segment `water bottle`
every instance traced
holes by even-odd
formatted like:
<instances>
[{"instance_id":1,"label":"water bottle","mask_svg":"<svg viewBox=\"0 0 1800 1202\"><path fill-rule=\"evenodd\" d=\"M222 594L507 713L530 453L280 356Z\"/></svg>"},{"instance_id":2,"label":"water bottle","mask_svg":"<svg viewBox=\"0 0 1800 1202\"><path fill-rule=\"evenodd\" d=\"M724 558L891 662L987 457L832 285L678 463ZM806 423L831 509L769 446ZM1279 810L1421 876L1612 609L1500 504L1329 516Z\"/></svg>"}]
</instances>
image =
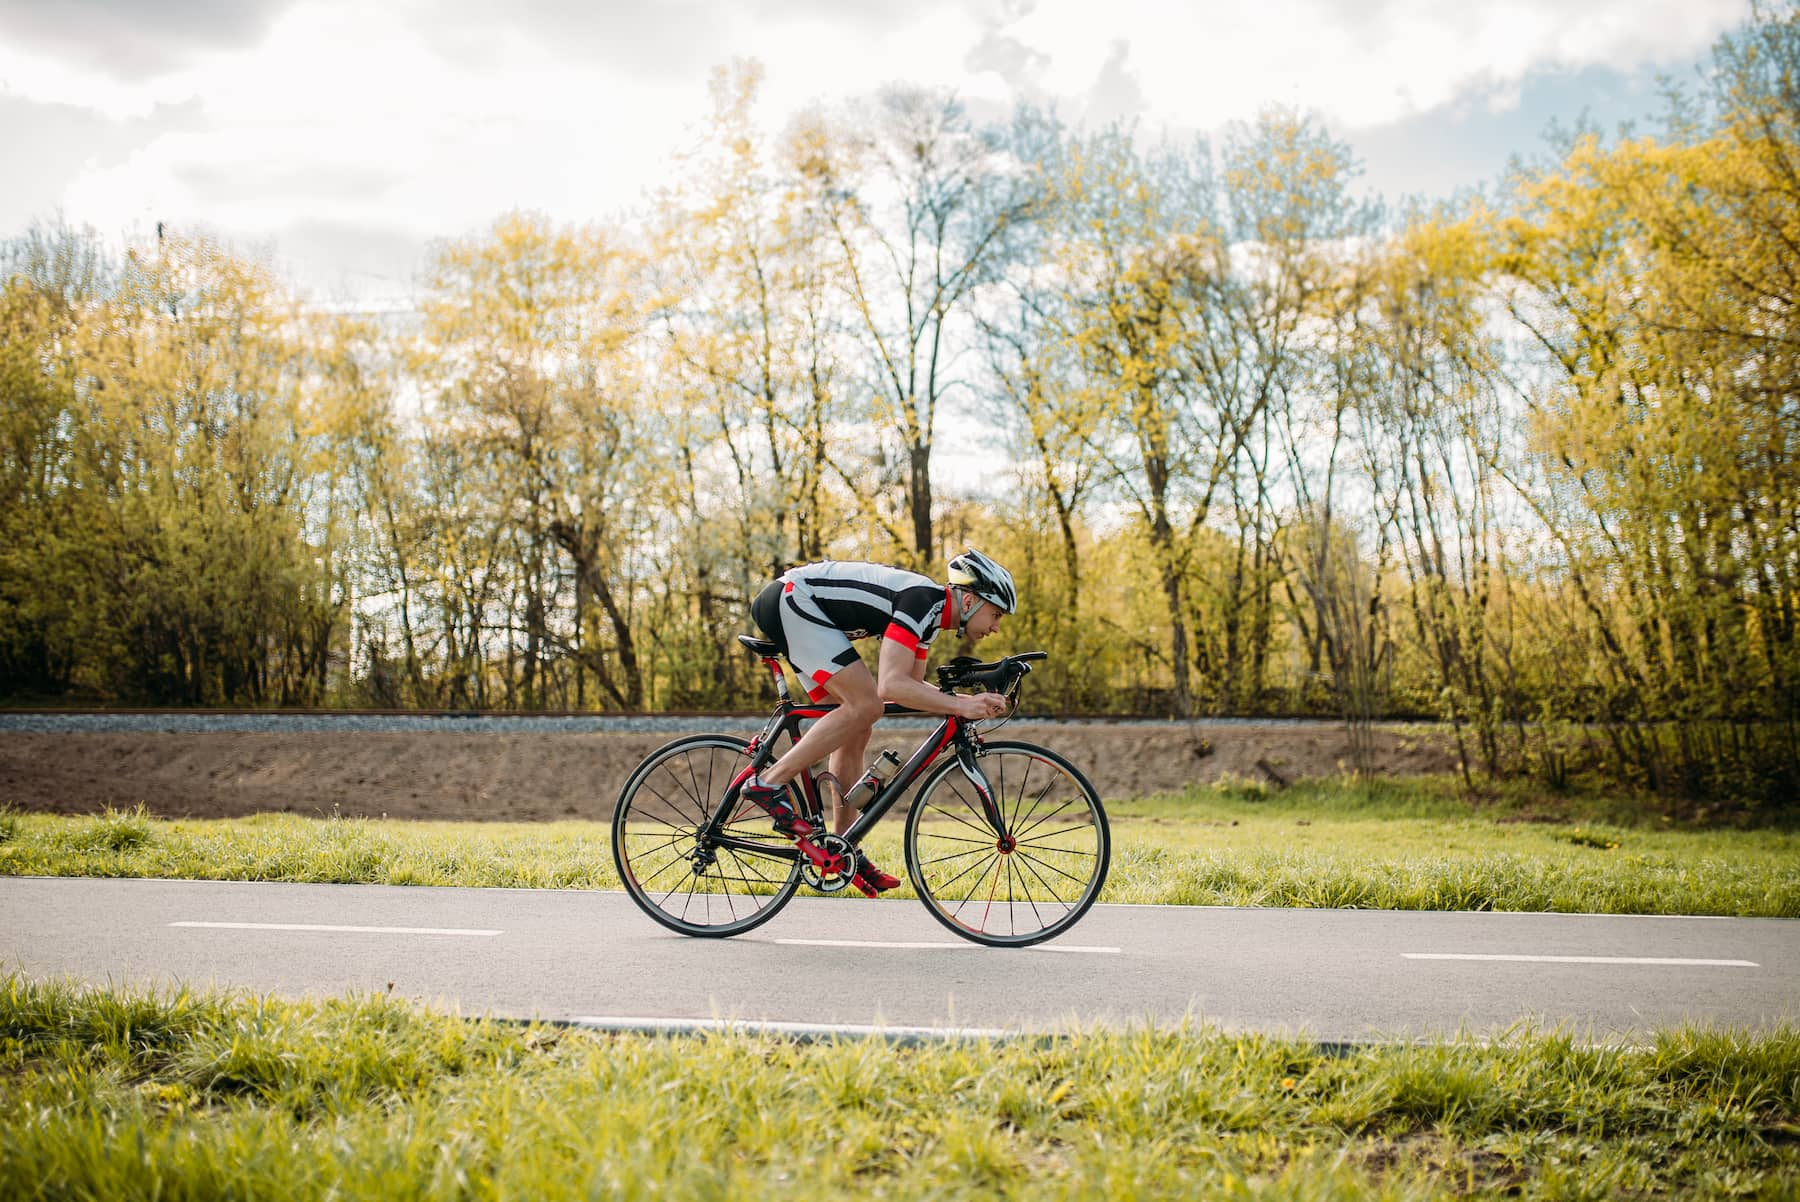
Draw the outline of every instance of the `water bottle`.
<instances>
[{"instance_id":1,"label":"water bottle","mask_svg":"<svg viewBox=\"0 0 1800 1202\"><path fill-rule=\"evenodd\" d=\"M845 803L859 811L874 797L899 768L901 763L900 757L891 750L884 750L876 758L867 771L844 796Z\"/></svg>"}]
</instances>

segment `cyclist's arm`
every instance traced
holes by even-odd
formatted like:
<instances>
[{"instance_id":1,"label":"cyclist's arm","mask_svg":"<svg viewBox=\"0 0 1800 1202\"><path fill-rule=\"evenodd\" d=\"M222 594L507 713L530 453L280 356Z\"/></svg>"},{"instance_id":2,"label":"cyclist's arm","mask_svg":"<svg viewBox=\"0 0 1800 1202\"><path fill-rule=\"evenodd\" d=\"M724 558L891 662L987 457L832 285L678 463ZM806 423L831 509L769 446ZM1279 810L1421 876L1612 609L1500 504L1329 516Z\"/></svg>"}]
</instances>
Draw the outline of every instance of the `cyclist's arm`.
<instances>
[{"instance_id":1,"label":"cyclist's arm","mask_svg":"<svg viewBox=\"0 0 1800 1202\"><path fill-rule=\"evenodd\" d=\"M878 665L877 688L882 700L924 712L952 714L971 719L997 716L1006 710L1005 699L996 694L961 696L946 693L923 682L925 660L917 658L915 649L896 639L883 638Z\"/></svg>"}]
</instances>

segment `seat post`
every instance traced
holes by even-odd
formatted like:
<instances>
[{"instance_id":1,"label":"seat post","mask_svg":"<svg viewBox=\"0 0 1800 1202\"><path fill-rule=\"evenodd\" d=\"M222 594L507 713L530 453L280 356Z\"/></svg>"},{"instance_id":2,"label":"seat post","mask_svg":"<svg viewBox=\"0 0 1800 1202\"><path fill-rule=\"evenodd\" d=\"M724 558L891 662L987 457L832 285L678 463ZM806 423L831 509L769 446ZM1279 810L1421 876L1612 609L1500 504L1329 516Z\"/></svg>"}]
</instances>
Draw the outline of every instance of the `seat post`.
<instances>
[{"instance_id":1,"label":"seat post","mask_svg":"<svg viewBox=\"0 0 1800 1202\"><path fill-rule=\"evenodd\" d=\"M791 698L785 675L777 658L766 658L762 661L772 671L779 700L785 702Z\"/></svg>"}]
</instances>

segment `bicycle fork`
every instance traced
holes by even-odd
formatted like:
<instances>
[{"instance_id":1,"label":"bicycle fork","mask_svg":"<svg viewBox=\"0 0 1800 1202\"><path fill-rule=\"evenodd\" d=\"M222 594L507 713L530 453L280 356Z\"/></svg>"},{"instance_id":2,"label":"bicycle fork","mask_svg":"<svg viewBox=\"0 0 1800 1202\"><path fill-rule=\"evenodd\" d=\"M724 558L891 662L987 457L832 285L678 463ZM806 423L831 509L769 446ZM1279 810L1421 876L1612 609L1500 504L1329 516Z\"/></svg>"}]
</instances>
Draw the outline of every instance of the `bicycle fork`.
<instances>
[{"instance_id":1,"label":"bicycle fork","mask_svg":"<svg viewBox=\"0 0 1800 1202\"><path fill-rule=\"evenodd\" d=\"M991 785L979 765L979 761L973 746L966 745L958 749L958 765L974 787L981 804L984 819L996 836L998 843L1003 851L1011 851L1013 840L1007 827L1001 806L993 793Z\"/></svg>"}]
</instances>

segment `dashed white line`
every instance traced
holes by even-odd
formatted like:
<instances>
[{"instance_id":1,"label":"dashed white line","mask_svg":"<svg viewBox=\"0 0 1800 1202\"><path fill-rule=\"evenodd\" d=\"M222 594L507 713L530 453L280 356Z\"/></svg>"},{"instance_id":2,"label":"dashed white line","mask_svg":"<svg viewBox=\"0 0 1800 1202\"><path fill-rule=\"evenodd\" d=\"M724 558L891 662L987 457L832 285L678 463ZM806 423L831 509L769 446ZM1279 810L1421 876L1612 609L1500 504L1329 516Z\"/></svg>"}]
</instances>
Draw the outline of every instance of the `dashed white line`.
<instances>
[{"instance_id":1,"label":"dashed white line","mask_svg":"<svg viewBox=\"0 0 1800 1202\"><path fill-rule=\"evenodd\" d=\"M1450 953L1402 953L1402 957L1413 960L1482 961L1673 966L1737 967L1754 968L1761 966L1756 962L1736 959L1709 959L1693 958L1502 954Z\"/></svg>"},{"instance_id":2,"label":"dashed white line","mask_svg":"<svg viewBox=\"0 0 1800 1202\"><path fill-rule=\"evenodd\" d=\"M874 941L780 938L772 941L780 945L878 949L919 950L980 950L973 942L920 941ZM1025 950L1081 954L1121 954L1122 949L1118 947L1067 945L1035 945Z\"/></svg>"},{"instance_id":3,"label":"dashed white line","mask_svg":"<svg viewBox=\"0 0 1800 1202\"><path fill-rule=\"evenodd\" d=\"M240 930L301 931L338 933L488 937L497 936L505 932L497 929L407 927L363 926L314 924L190 921L170 922L171 927Z\"/></svg>"}]
</instances>

